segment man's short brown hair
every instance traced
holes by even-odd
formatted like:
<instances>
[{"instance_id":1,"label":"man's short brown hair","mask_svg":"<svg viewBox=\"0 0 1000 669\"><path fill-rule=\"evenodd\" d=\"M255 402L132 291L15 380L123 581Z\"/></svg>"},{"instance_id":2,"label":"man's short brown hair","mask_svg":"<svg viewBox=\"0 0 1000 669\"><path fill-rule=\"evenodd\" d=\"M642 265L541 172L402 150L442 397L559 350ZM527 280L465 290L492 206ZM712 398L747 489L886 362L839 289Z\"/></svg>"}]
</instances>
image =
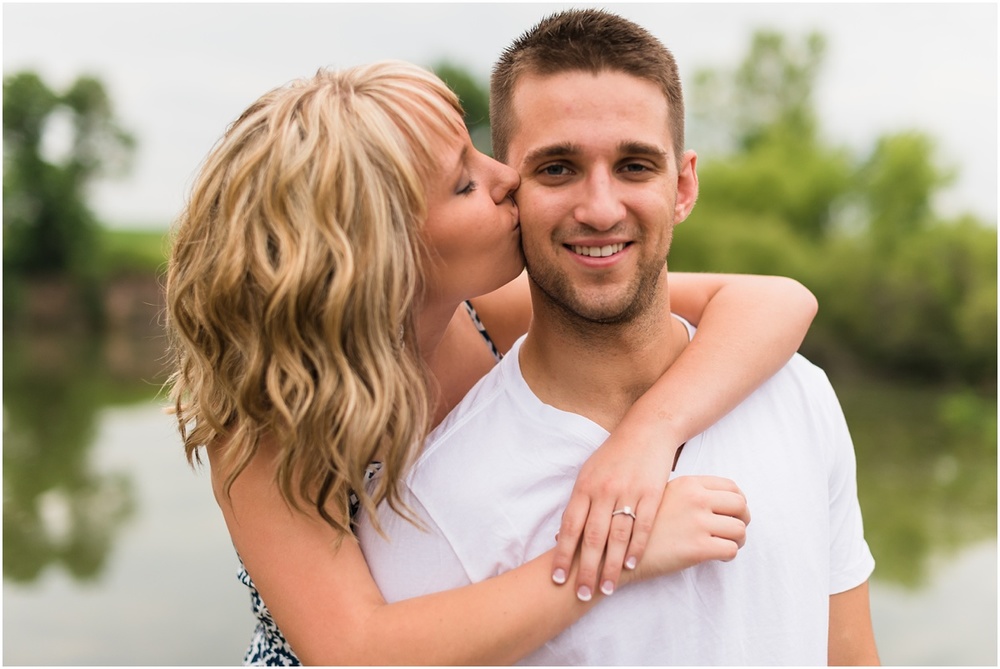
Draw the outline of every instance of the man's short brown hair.
<instances>
[{"instance_id":1,"label":"man's short brown hair","mask_svg":"<svg viewBox=\"0 0 1000 669\"><path fill-rule=\"evenodd\" d=\"M684 102L679 74L673 55L661 42L644 28L615 14L595 9L566 11L548 16L513 42L503 53L495 65L491 76L490 117L494 157L505 162L511 138L517 127L512 106L515 86L521 75L528 73L545 76L570 71L583 71L597 74L603 71L622 72L658 85L666 98L675 158L680 161L684 148Z\"/></svg>"}]
</instances>

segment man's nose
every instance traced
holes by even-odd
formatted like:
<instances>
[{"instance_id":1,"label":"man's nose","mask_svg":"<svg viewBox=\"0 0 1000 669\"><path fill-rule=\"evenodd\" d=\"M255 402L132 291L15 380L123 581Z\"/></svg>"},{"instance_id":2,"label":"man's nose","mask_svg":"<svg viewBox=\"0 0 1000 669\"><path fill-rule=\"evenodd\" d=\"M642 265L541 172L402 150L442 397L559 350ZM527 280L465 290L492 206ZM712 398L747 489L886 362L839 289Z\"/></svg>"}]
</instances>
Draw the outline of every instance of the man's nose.
<instances>
[{"instance_id":1,"label":"man's nose","mask_svg":"<svg viewBox=\"0 0 1000 669\"><path fill-rule=\"evenodd\" d=\"M618 191L618 184L610 173L606 170L599 170L592 173L581 185L580 201L575 210L575 214L577 221L597 230L607 230L622 222L626 214L624 204Z\"/></svg>"}]
</instances>

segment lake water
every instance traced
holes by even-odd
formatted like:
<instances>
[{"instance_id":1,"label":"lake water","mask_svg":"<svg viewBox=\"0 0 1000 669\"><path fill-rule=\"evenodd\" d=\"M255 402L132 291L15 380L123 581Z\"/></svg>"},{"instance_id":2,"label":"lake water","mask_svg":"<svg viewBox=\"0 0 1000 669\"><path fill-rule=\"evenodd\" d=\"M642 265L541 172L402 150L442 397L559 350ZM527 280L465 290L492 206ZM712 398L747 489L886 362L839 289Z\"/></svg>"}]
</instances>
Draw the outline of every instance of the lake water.
<instances>
[{"instance_id":1,"label":"lake water","mask_svg":"<svg viewBox=\"0 0 1000 669\"><path fill-rule=\"evenodd\" d=\"M54 347L4 342L4 530L3 663L10 665L229 665L239 663L253 624L247 594L235 577L235 557L205 472L190 470L170 418L161 411L148 383L137 388L123 380L135 376L109 359L108 349L75 352L68 342ZM878 563L871 587L874 627L884 665L997 665L996 397L846 381L837 385L854 434L859 460L859 482L868 538ZM85 365L68 374L59 359Z\"/></svg>"}]
</instances>

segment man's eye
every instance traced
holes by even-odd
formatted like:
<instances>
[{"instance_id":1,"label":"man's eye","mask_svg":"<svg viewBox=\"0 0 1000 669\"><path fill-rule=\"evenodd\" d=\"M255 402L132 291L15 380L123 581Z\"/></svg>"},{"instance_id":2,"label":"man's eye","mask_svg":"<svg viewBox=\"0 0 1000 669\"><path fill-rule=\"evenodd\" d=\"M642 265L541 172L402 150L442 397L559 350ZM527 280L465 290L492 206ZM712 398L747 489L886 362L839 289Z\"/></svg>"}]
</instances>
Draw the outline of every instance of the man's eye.
<instances>
[{"instance_id":1,"label":"man's eye","mask_svg":"<svg viewBox=\"0 0 1000 669\"><path fill-rule=\"evenodd\" d=\"M640 173L649 170L645 165L637 163L629 163L624 166L624 170L628 172L636 173Z\"/></svg>"},{"instance_id":2,"label":"man's eye","mask_svg":"<svg viewBox=\"0 0 1000 669\"><path fill-rule=\"evenodd\" d=\"M558 164L554 164L546 166L542 169L542 173L548 176L563 176L567 174L567 169L564 165Z\"/></svg>"}]
</instances>

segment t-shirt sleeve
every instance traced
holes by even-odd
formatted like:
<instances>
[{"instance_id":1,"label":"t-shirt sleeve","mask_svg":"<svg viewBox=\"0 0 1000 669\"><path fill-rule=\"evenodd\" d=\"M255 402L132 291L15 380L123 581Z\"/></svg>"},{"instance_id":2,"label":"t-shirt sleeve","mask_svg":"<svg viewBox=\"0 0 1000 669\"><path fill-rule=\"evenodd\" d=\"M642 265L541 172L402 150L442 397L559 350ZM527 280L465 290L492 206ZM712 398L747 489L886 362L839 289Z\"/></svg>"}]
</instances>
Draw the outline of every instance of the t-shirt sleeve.
<instances>
[{"instance_id":1,"label":"t-shirt sleeve","mask_svg":"<svg viewBox=\"0 0 1000 669\"><path fill-rule=\"evenodd\" d=\"M357 526L357 534L370 571L387 602L394 602L467 585L471 583L453 546L432 518L428 515L418 499L409 495L404 488L403 501L418 520L416 525L383 504L378 507L379 521L383 534L379 534L370 519L362 513Z\"/></svg>"},{"instance_id":2,"label":"t-shirt sleeve","mask_svg":"<svg viewBox=\"0 0 1000 669\"><path fill-rule=\"evenodd\" d=\"M828 440L830 513L830 595L849 590L862 584L870 577L874 569L875 562L864 536L863 520L857 490L857 476L855 451L843 411L834 390L822 371L823 378L817 389L818 409L824 423L821 427Z\"/></svg>"}]
</instances>

